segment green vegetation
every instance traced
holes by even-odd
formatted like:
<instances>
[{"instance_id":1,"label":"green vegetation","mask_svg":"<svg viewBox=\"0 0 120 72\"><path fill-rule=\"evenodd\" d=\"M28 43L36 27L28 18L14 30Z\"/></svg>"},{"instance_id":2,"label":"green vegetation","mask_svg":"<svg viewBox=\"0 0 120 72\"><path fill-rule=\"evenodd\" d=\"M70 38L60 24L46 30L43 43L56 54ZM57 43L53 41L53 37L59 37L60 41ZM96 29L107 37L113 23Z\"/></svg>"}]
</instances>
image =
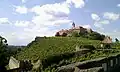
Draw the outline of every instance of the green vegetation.
<instances>
[{"instance_id":1,"label":"green vegetation","mask_svg":"<svg viewBox=\"0 0 120 72\"><path fill-rule=\"evenodd\" d=\"M0 36L0 72L4 72L5 71L5 67L8 63L8 58L9 54L7 54L7 40L4 38Z\"/></svg>"},{"instance_id":2,"label":"green vegetation","mask_svg":"<svg viewBox=\"0 0 120 72\"><path fill-rule=\"evenodd\" d=\"M67 60L63 60L58 63L60 64L56 64L52 65L45 69L45 72L50 72L48 71L52 72L56 72L58 71L54 68L57 68L57 66L61 66L73 63L80 62L88 60L90 60L103 57L107 57L111 56L112 53L112 55L117 53L120 52L120 51L115 50L113 51L94 51L96 50L93 51L88 53L82 56L78 57L73 57Z\"/></svg>"},{"instance_id":3,"label":"green vegetation","mask_svg":"<svg viewBox=\"0 0 120 72\"><path fill-rule=\"evenodd\" d=\"M103 40L105 37L105 35L100 34L96 32L88 33L80 33L76 31L74 31L70 34L72 38L73 37L81 37L90 39L95 40Z\"/></svg>"},{"instance_id":4,"label":"green vegetation","mask_svg":"<svg viewBox=\"0 0 120 72\"><path fill-rule=\"evenodd\" d=\"M77 45L91 44L94 45L96 48L99 44L100 46L100 41L95 40L91 40L84 38L69 37L50 37L46 38L36 38L35 41L31 42L33 43L28 44L28 45L20 54L19 52L17 58L20 59L27 59L25 58L32 60L39 59L37 58L42 59L49 57L50 55L54 55L63 53L67 52L71 52L75 51L76 44Z\"/></svg>"},{"instance_id":5,"label":"green vegetation","mask_svg":"<svg viewBox=\"0 0 120 72\"><path fill-rule=\"evenodd\" d=\"M49 68L49 66L55 68L59 66L68 64L72 61L68 61L72 58L75 58L75 54L74 52L76 51L75 47L78 46L78 47L82 45L92 45L96 48L98 48L100 45L100 41L96 40L92 40L80 37L36 37L36 39L32 42L25 48L19 53L16 56L17 59L20 60L28 59L34 61L40 59L43 63L44 66ZM55 65L57 62L58 66ZM94 48L92 47L91 47L92 49Z\"/></svg>"},{"instance_id":6,"label":"green vegetation","mask_svg":"<svg viewBox=\"0 0 120 72\"><path fill-rule=\"evenodd\" d=\"M7 48L7 50L10 56L13 56L20 52L21 50L25 48L25 46L18 46L8 45Z\"/></svg>"},{"instance_id":7,"label":"green vegetation","mask_svg":"<svg viewBox=\"0 0 120 72\"><path fill-rule=\"evenodd\" d=\"M56 68L58 67L72 63L79 62L79 61L83 61L96 58L109 56L109 54L113 54L118 52L120 52L116 50L106 51L96 51L95 49L101 48L100 47L101 41L97 40L92 40L87 38L79 37L36 37L35 40L28 44L27 47L24 48L21 52L16 55L16 58L19 60L23 60L27 59L32 60L32 62L39 60L41 60L42 66L41 66L44 71L45 72L55 72ZM76 56L75 54L76 50L76 46L80 47L81 48L87 48L91 50L93 51L91 51L86 53L80 56ZM117 45L115 44L111 45L113 46L113 47ZM120 45L119 43L118 46Z\"/></svg>"}]
</instances>

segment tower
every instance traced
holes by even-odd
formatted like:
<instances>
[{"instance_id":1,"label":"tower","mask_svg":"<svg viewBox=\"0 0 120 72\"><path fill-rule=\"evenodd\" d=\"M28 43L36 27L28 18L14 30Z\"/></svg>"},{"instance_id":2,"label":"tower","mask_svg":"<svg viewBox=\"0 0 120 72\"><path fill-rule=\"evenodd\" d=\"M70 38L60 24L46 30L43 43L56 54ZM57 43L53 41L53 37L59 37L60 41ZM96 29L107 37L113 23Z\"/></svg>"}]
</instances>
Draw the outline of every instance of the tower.
<instances>
[{"instance_id":1,"label":"tower","mask_svg":"<svg viewBox=\"0 0 120 72\"><path fill-rule=\"evenodd\" d=\"M73 21L72 26L72 28L75 28L75 23Z\"/></svg>"}]
</instances>

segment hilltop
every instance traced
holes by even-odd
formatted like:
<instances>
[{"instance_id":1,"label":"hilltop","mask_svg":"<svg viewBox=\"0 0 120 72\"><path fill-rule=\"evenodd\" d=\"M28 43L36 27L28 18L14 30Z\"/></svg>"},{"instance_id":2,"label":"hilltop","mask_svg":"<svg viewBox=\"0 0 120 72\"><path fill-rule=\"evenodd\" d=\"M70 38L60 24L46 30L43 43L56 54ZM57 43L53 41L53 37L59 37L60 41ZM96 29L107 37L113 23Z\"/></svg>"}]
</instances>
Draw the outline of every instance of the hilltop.
<instances>
[{"instance_id":1,"label":"hilltop","mask_svg":"<svg viewBox=\"0 0 120 72\"><path fill-rule=\"evenodd\" d=\"M107 56L111 52L111 53L115 51L109 52L101 51L95 51L95 49L99 49L102 41L105 37L105 36L101 34L94 31L91 30L93 29L89 29L89 30L81 27L80 29L76 29L75 25L73 29L59 31L56 33L59 34L54 36L56 37L36 37L35 40L30 43L15 56L17 60L31 60L33 64L38 61L39 63L40 61L40 69L41 67L43 71L45 69L51 70L58 67L72 63L87 60L97 58L103 56ZM86 51L82 50L84 47L89 49ZM71 32L69 31L71 30ZM76 35L77 34L79 35Z\"/></svg>"},{"instance_id":2,"label":"hilltop","mask_svg":"<svg viewBox=\"0 0 120 72\"><path fill-rule=\"evenodd\" d=\"M72 26L72 28L68 29L63 29L59 31L56 32L55 36L60 37L60 36L65 37L81 37L90 39L95 40L101 40L102 41L105 37L105 35L104 35L92 30L91 28L85 28L81 26L76 26L76 25L73 21Z\"/></svg>"}]
</instances>

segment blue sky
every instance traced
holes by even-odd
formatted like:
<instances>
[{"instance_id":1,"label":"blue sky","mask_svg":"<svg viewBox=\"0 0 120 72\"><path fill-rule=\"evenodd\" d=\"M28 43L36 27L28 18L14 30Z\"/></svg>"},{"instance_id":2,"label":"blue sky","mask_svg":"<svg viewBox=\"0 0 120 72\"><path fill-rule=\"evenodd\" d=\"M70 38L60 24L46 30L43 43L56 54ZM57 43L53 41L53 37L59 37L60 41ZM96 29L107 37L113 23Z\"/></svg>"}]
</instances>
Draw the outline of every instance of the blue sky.
<instances>
[{"instance_id":1,"label":"blue sky","mask_svg":"<svg viewBox=\"0 0 120 72\"><path fill-rule=\"evenodd\" d=\"M101 33L112 37L113 39L116 38L120 39L120 25L119 27L120 19L120 0L0 0L0 34L8 40L8 44L17 45L26 45L32 41L37 36L54 36L55 32L61 29L66 29L71 28L71 23L74 21L77 26L82 26L86 28L92 28L92 29Z\"/></svg>"}]
</instances>

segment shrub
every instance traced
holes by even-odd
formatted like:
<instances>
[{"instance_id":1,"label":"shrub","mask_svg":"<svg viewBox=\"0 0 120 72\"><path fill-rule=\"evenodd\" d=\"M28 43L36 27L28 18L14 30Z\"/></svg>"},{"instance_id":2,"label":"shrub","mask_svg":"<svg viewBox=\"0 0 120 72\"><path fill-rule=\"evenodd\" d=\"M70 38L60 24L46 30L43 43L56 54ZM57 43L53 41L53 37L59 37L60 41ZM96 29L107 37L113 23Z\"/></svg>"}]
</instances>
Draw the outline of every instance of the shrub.
<instances>
[{"instance_id":1,"label":"shrub","mask_svg":"<svg viewBox=\"0 0 120 72\"><path fill-rule=\"evenodd\" d=\"M58 32L54 35L56 36L60 36L59 32Z\"/></svg>"},{"instance_id":2,"label":"shrub","mask_svg":"<svg viewBox=\"0 0 120 72\"><path fill-rule=\"evenodd\" d=\"M72 37L79 37L80 36L78 32L77 31L73 31L72 33Z\"/></svg>"},{"instance_id":3,"label":"shrub","mask_svg":"<svg viewBox=\"0 0 120 72\"><path fill-rule=\"evenodd\" d=\"M85 48L86 49L95 50L95 47L92 45L81 45L83 46L79 46L84 49Z\"/></svg>"}]
</instances>

